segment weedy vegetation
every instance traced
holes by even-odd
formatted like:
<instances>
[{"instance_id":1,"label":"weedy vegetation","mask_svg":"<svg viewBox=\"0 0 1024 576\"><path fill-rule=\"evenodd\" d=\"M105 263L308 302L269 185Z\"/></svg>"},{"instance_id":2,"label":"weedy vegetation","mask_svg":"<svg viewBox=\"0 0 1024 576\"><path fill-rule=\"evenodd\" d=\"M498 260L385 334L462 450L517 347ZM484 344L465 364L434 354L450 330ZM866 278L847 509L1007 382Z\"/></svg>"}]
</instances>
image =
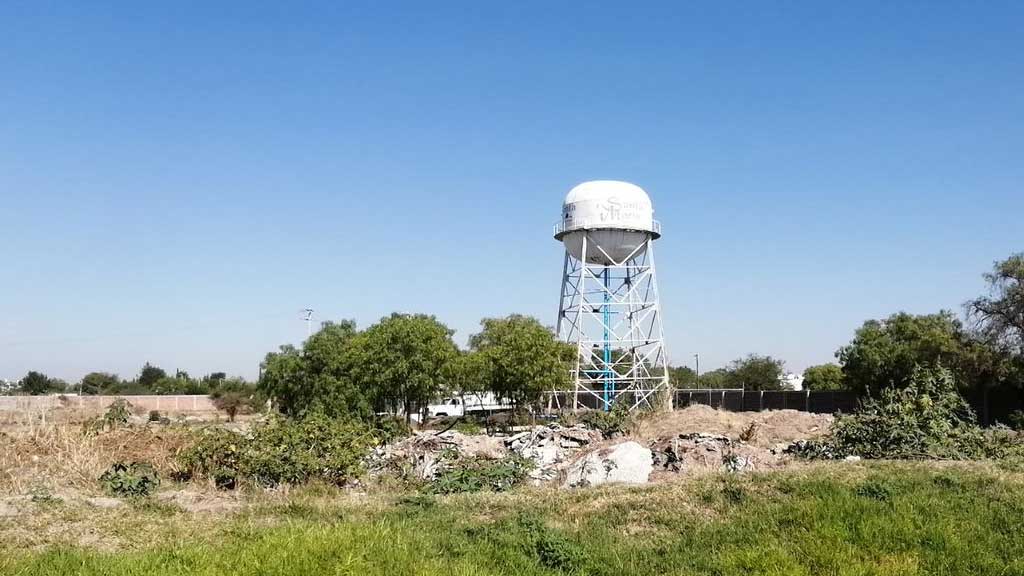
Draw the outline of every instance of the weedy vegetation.
<instances>
[{"instance_id":1,"label":"weedy vegetation","mask_svg":"<svg viewBox=\"0 0 1024 576\"><path fill-rule=\"evenodd\" d=\"M128 463L116 462L100 476L99 481L106 491L114 496L125 497L142 497L147 496L154 492L160 485L160 479L156 470L151 464L143 462L134 462Z\"/></svg>"},{"instance_id":2,"label":"weedy vegetation","mask_svg":"<svg viewBox=\"0 0 1024 576\"><path fill-rule=\"evenodd\" d=\"M369 449L378 443L374 430L357 422L346 422L315 414L301 419L271 418L254 426L250 433L242 434L214 427L204 431L196 443L179 455L180 479L207 478L220 488L231 489L242 483L260 487L273 487L284 484L297 485L313 480L342 485L362 473L362 462Z\"/></svg>"},{"instance_id":3,"label":"weedy vegetation","mask_svg":"<svg viewBox=\"0 0 1024 576\"><path fill-rule=\"evenodd\" d=\"M519 456L514 455L498 460L476 457L463 457L444 462L442 470L426 487L426 491L435 494L448 494L485 491L502 492L522 484L533 467L533 463Z\"/></svg>"},{"instance_id":4,"label":"weedy vegetation","mask_svg":"<svg viewBox=\"0 0 1024 576\"><path fill-rule=\"evenodd\" d=\"M599 431L605 439L609 439L625 435L630 431L640 417L636 413L632 412L623 404L615 404L611 411L593 410L586 411L577 418L579 422Z\"/></svg>"},{"instance_id":5,"label":"weedy vegetation","mask_svg":"<svg viewBox=\"0 0 1024 576\"><path fill-rule=\"evenodd\" d=\"M299 490L275 504L255 506L199 533L183 537L180 527L190 516L140 506L122 511L122 523L137 515L157 527L144 536L121 532L121 549L108 551L67 543L9 553L0 558L0 573L31 575L75 573L85 575L262 573L288 575L330 573L372 575L578 575L623 576L661 574L903 574L998 575L1024 572L1024 493L1020 476L976 464L953 464L938 471L930 464L863 463L812 467L798 472L714 476L682 483L630 489L612 488L571 491L528 489L510 492L443 495L416 494L386 499L351 499L338 489L320 488L307 494ZM97 524L101 536L114 528Z\"/></svg>"},{"instance_id":6,"label":"weedy vegetation","mask_svg":"<svg viewBox=\"0 0 1024 576\"><path fill-rule=\"evenodd\" d=\"M906 388L884 388L879 398L867 398L856 413L838 417L827 437L821 441L801 444L795 452L805 456L820 458L840 458L853 455L870 459L964 460L991 459L1017 460L1024 456L1024 446L1017 434L1004 427L995 427L986 431L977 424L976 415L958 391L951 372L940 366L916 368Z\"/></svg>"}]
</instances>

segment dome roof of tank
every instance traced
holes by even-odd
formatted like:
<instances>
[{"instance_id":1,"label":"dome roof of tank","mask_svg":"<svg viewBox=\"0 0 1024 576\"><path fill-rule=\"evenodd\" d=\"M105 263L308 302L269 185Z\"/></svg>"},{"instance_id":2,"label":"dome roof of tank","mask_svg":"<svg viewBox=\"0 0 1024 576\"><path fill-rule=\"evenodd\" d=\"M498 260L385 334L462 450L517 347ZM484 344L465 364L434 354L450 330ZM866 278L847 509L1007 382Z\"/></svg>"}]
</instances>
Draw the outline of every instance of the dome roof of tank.
<instances>
[{"instance_id":1,"label":"dome roof of tank","mask_svg":"<svg viewBox=\"0 0 1024 576\"><path fill-rule=\"evenodd\" d=\"M606 180L597 180L580 183L570 190L563 203L568 204L579 202L599 200L612 197L617 197L623 200L640 201L650 205L650 199L647 193L640 187L624 181Z\"/></svg>"}]
</instances>

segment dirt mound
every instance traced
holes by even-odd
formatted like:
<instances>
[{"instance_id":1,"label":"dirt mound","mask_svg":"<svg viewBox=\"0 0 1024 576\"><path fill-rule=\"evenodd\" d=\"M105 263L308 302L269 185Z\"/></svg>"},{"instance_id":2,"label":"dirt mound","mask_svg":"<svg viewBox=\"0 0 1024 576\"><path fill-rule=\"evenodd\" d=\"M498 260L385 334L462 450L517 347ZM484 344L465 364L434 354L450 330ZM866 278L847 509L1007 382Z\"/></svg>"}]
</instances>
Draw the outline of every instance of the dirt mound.
<instances>
[{"instance_id":1,"label":"dirt mound","mask_svg":"<svg viewBox=\"0 0 1024 576\"><path fill-rule=\"evenodd\" d=\"M829 430L833 420L831 415L788 410L756 412L732 412L719 410L703 405L695 405L669 413L652 415L644 419L637 427L632 436L650 442L670 436L692 433L717 434L736 440L755 423L753 438L745 439L747 444L764 448L771 448L784 443L821 436Z\"/></svg>"}]
</instances>

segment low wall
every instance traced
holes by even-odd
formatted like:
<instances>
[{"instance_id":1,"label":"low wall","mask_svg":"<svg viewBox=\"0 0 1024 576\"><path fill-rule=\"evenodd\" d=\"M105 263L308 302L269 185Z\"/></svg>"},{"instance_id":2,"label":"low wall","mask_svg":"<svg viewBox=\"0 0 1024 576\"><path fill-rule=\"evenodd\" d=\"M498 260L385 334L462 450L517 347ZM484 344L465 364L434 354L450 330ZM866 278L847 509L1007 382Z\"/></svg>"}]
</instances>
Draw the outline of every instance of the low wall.
<instances>
[{"instance_id":1,"label":"low wall","mask_svg":"<svg viewBox=\"0 0 1024 576\"><path fill-rule=\"evenodd\" d=\"M153 410L170 413L206 413L218 411L207 395L158 395L92 396L54 395L52 396L0 396L0 412L35 412L59 409L70 410L80 410L84 412L100 412L119 398L127 401L134 412L147 412Z\"/></svg>"}]
</instances>

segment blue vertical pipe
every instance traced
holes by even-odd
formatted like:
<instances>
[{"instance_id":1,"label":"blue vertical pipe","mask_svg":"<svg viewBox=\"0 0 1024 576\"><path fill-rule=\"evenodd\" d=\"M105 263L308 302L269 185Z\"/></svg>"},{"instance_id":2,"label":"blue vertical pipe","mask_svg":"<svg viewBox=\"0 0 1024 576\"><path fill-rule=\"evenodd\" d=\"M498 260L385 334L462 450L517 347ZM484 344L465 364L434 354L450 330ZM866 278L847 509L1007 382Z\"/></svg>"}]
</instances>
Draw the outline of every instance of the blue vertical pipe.
<instances>
[{"instance_id":1,"label":"blue vertical pipe","mask_svg":"<svg viewBox=\"0 0 1024 576\"><path fill-rule=\"evenodd\" d=\"M606 411L610 410L611 398L614 388L614 371L610 368L612 353L609 328L611 321L610 299L609 290L610 285L609 276L610 269L606 266L604 272L604 293L603 316L604 323L603 350L603 357L605 365L604 392L604 408Z\"/></svg>"}]
</instances>

